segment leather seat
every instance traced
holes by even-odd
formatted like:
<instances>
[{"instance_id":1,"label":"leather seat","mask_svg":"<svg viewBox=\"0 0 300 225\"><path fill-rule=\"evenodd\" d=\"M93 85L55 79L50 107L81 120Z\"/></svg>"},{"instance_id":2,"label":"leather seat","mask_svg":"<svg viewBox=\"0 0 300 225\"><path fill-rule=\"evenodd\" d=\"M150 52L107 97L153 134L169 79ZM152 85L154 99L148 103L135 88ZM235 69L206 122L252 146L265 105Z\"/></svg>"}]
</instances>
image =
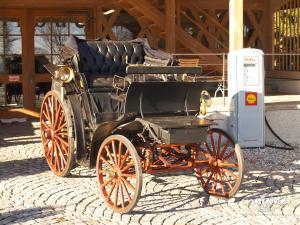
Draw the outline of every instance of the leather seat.
<instances>
[{"instance_id":1,"label":"leather seat","mask_svg":"<svg viewBox=\"0 0 300 225\"><path fill-rule=\"evenodd\" d=\"M144 49L142 44L128 41L122 41L96 40L84 40L71 36L66 42L64 47L73 49L77 53L77 57L74 58L73 61L75 60L74 64L78 66L78 71L85 74L89 87L96 86L107 85L107 82L102 83L100 79L97 83L97 78L102 78L113 77L114 75L123 76L123 78L126 74L126 64L143 64L145 55ZM108 82L111 79L107 79Z\"/></svg>"}]
</instances>

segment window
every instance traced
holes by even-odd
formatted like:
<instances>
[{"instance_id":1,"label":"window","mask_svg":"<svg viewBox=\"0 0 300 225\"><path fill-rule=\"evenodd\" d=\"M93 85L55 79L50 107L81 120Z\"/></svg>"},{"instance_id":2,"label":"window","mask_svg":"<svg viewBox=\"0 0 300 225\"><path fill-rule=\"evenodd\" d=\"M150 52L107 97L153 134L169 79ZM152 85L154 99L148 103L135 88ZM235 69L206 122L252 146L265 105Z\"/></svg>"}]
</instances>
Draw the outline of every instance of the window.
<instances>
[{"instance_id":1,"label":"window","mask_svg":"<svg viewBox=\"0 0 300 225\"><path fill-rule=\"evenodd\" d=\"M0 74L22 74L22 60L21 56L22 52L21 33L20 25L18 20L13 18L5 17L0 17Z\"/></svg>"},{"instance_id":2,"label":"window","mask_svg":"<svg viewBox=\"0 0 300 225\"><path fill-rule=\"evenodd\" d=\"M35 34L34 38L35 46L35 69L36 73L46 73L46 72L43 66L44 65L51 62L52 63L57 64L61 63L60 52L61 47L66 40L70 35L74 35L80 38L85 38L85 24L74 19L64 18L44 18L37 21L35 27Z\"/></svg>"}]
</instances>

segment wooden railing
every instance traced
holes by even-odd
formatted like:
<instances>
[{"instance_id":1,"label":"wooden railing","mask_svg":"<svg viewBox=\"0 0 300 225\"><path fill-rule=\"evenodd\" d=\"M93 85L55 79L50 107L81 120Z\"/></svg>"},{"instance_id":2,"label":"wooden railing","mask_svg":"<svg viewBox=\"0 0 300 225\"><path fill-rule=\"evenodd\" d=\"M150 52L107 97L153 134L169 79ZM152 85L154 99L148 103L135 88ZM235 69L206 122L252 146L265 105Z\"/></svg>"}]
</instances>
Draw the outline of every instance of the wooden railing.
<instances>
[{"instance_id":1,"label":"wooden railing","mask_svg":"<svg viewBox=\"0 0 300 225\"><path fill-rule=\"evenodd\" d=\"M274 12L274 25L273 30L274 34L273 45L273 53L274 51L273 60L273 70L278 71L300 71L300 9L300 0L288 0L282 5L280 9Z\"/></svg>"}]
</instances>

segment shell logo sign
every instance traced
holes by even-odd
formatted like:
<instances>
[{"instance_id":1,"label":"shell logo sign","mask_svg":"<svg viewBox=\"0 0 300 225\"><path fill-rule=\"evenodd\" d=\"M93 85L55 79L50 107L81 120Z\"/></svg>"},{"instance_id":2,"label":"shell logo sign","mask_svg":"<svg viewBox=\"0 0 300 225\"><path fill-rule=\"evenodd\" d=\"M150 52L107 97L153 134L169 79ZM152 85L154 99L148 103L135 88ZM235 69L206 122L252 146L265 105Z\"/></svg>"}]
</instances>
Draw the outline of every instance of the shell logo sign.
<instances>
[{"instance_id":1,"label":"shell logo sign","mask_svg":"<svg viewBox=\"0 0 300 225\"><path fill-rule=\"evenodd\" d=\"M245 102L246 106L257 106L257 93L255 92L246 92L245 95Z\"/></svg>"}]
</instances>

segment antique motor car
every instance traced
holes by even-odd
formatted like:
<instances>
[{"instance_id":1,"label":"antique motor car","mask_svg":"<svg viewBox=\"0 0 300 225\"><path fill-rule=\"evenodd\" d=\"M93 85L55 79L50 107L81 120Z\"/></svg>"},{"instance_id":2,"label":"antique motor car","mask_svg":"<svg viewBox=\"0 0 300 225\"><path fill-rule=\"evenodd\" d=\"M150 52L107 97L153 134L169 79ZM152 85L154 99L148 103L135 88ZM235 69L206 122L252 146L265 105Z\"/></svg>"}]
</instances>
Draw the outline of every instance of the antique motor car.
<instances>
[{"instance_id":1,"label":"antique motor car","mask_svg":"<svg viewBox=\"0 0 300 225\"><path fill-rule=\"evenodd\" d=\"M140 197L142 188L142 173L150 174L174 171L189 170L193 171L204 191L211 195L226 198L232 197L238 190L243 177L243 155L239 146L225 131L215 128L216 122L200 117L200 112L208 101L205 89L206 84L201 77L202 72L200 67L185 67L177 64L177 59L162 51L151 49L145 39L138 39L131 41L84 40L71 36L63 46L61 56L63 60L63 65L50 64L45 67L53 74L52 89L46 94L41 107L40 121L41 125L41 136L46 160L53 173L58 176L67 176L72 168L77 165L84 165L92 168L96 167L100 192L106 204L113 210L120 213L128 213L135 207Z\"/></svg>"}]
</instances>

